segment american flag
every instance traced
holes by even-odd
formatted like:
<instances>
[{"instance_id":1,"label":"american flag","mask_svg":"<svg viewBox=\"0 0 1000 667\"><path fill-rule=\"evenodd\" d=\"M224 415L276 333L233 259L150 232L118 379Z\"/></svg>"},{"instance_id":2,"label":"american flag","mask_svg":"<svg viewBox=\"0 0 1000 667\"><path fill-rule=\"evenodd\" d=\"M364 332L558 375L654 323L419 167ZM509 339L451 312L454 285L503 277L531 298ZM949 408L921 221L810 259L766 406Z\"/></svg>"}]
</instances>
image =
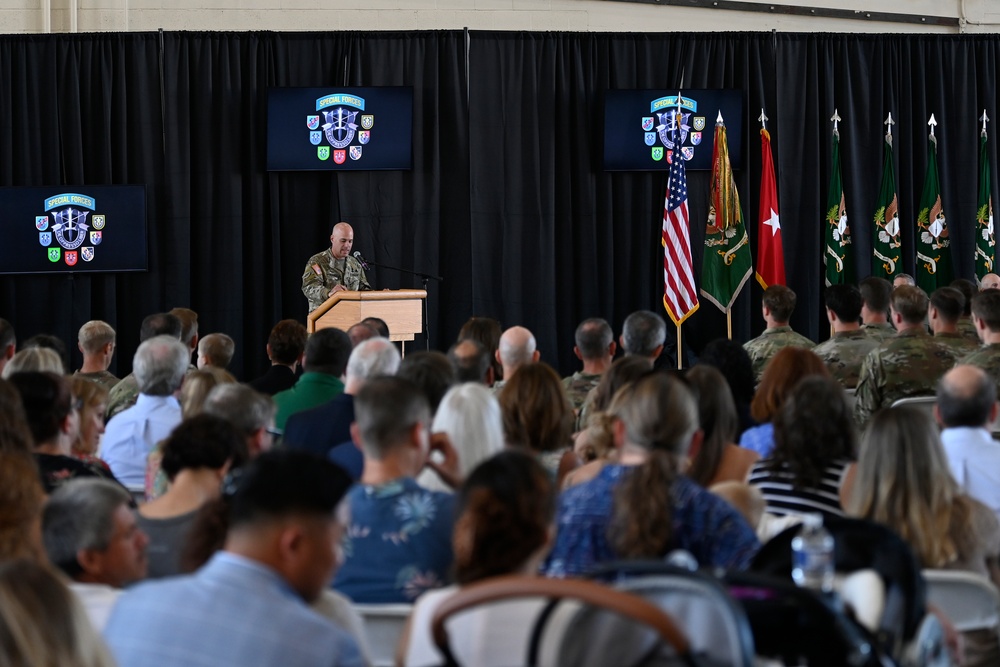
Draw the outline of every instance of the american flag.
<instances>
[{"instance_id":1,"label":"american flag","mask_svg":"<svg viewBox=\"0 0 1000 667\"><path fill-rule=\"evenodd\" d=\"M664 305L674 324L679 325L698 309L699 304L693 276L693 269L688 226L688 199L684 159L679 150L674 150L669 171L669 182L665 201L662 232L662 244L664 248L664 278L665 284Z\"/></svg>"}]
</instances>

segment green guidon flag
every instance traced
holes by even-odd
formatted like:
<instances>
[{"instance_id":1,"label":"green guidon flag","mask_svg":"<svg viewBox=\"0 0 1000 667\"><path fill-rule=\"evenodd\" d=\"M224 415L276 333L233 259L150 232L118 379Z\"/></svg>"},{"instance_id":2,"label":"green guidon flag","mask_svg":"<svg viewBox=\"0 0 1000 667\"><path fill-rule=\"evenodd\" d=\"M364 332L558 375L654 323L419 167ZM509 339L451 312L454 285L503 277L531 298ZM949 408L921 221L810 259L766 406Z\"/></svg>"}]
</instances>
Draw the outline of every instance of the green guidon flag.
<instances>
[{"instance_id":1,"label":"green guidon flag","mask_svg":"<svg viewBox=\"0 0 1000 667\"><path fill-rule=\"evenodd\" d=\"M834 118L835 122L832 140L832 165L826 211L824 264L826 285L853 283L855 273L853 255L850 247L852 242L846 207L846 201L843 189L839 143L839 131L835 123L841 119L835 110Z\"/></svg>"},{"instance_id":2,"label":"green guidon flag","mask_svg":"<svg viewBox=\"0 0 1000 667\"><path fill-rule=\"evenodd\" d=\"M890 114L886 122L889 129L885 137L882 181L875 213L873 217L873 254L872 275L885 278L891 281L896 273L900 272L901 246L898 204L894 170L891 125L894 124Z\"/></svg>"},{"instance_id":3,"label":"green guidon flag","mask_svg":"<svg viewBox=\"0 0 1000 667\"><path fill-rule=\"evenodd\" d=\"M917 220L916 241L916 284L929 294L939 287L948 286L952 280L952 263L948 225L940 193L940 185L937 155L937 140L934 134L935 121L932 114L930 122L931 128L928 145L928 162Z\"/></svg>"},{"instance_id":4,"label":"green guidon flag","mask_svg":"<svg viewBox=\"0 0 1000 667\"><path fill-rule=\"evenodd\" d=\"M994 272L995 246L992 205L991 178L991 171L987 143L986 123L988 119L984 111L982 119L983 123L980 141L978 201L976 220L977 222L975 239L976 243L975 258L977 284L986 274Z\"/></svg>"}]
</instances>

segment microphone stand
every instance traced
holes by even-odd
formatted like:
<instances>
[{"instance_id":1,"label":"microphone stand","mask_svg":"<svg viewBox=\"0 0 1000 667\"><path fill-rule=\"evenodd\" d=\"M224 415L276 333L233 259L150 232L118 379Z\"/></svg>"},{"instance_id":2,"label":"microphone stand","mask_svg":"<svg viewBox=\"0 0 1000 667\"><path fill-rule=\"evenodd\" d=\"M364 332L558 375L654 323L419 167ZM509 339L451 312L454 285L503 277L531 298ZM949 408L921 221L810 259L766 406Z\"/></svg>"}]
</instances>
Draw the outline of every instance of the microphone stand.
<instances>
[{"instance_id":1,"label":"microphone stand","mask_svg":"<svg viewBox=\"0 0 1000 667\"><path fill-rule=\"evenodd\" d=\"M393 266L368 260L363 261L363 268L372 267L383 268L414 276L421 279L424 291L428 292L428 282L432 280L443 282L443 277ZM429 329L428 298L423 299L423 322L425 337L425 348L429 351L429 342L430 334Z\"/></svg>"}]
</instances>

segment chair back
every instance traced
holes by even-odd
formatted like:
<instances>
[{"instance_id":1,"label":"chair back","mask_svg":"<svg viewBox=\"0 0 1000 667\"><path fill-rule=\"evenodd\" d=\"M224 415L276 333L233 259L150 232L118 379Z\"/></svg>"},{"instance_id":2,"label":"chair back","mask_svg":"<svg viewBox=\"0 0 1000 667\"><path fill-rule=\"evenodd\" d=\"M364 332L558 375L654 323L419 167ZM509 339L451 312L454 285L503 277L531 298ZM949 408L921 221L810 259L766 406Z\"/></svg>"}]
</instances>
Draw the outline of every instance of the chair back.
<instances>
[{"instance_id":1,"label":"chair back","mask_svg":"<svg viewBox=\"0 0 1000 667\"><path fill-rule=\"evenodd\" d=\"M401 635L412 610L413 606L409 604L354 604L353 608L362 618L371 656L372 667L392 667L395 663L395 651Z\"/></svg>"},{"instance_id":2,"label":"chair back","mask_svg":"<svg viewBox=\"0 0 1000 667\"><path fill-rule=\"evenodd\" d=\"M923 571L927 584L929 601L941 609L959 631L969 631L983 629L997 629L1000 625L1000 595L990 580L976 573L957 571L928 569Z\"/></svg>"}]
</instances>

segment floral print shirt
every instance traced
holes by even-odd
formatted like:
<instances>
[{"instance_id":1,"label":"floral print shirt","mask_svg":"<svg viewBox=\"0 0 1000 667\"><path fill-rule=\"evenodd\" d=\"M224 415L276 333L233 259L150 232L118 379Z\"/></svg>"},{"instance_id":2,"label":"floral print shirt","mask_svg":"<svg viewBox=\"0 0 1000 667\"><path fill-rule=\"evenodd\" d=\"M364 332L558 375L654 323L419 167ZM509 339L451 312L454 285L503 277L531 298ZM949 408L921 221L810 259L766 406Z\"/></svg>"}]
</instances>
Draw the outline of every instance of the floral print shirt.
<instances>
[{"instance_id":1,"label":"floral print shirt","mask_svg":"<svg viewBox=\"0 0 1000 667\"><path fill-rule=\"evenodd\" d=\"M412 603L423 591L441 587L450 582L450 570L453 558L451 540L454 517L454 498L452 494L423 489L412 478L402 478L383 485L355 485L347 495L351 517L342 543L345 559L336 576L332 587L358 603Z\"/></svg>"}]
</instances>

